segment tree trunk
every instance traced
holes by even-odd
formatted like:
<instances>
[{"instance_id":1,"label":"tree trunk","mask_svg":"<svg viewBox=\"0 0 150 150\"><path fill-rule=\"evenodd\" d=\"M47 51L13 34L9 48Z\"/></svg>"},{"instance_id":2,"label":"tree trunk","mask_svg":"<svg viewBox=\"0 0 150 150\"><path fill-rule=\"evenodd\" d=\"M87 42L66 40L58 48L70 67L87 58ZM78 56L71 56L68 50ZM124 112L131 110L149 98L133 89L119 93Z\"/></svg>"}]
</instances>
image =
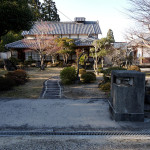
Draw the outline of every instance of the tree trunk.
<instances>
[{"instance_id":1,"label":"tree trunk","mask_svg":"<svg viewBox=\"0 0 150 150\"><path fill-rule=\"evenodd\" d=\"M83 51L78 58L77 63L77 80L80 80L79 75L79 65L80 59L84 53L84 51Z\"/></svg>"},{"instance_id":2,"label":"tree trunk","mask_svg":"<svg viewBox=\"0 0 150 150\"><path fill-rule=\"evenodd\" d=\"M102 69L104 66L104 60L103 56L101 60L102 65Z\"/></svg>"},{"instance_id":3,"label":"tree trunk","mask_svg":"<svg viewBox=\"0 0 150 150\"><path fill-rule=\"evenodd\" d=\"M52 63L55 64L55 56L52 56Z\"/></svg>"},{"instance_id":4,"label":"tree trunk","mask_svg":"<svg viewBox=\"0 0 150 150\"><path fill-rule=\"evenodd\" d=\"M41 54L40 56L41 62L40 66L40 70L44 70L45 69L44 64L44 55Z\"/></svg>"},{"instance_id":5,"label":"tree trunk","mask_svg":"<svg viewBox=\"0 0 150 150\"><path fill-rule=\"evenodd\" d=\"M63 63L64 67L66 64L65 59L65 55L63 55Z\"/></svg>"},{"instance_id":6,"label":"tree trunk","mask_svg":"<svg viewBox=\"0 0 150 150\"><path fill-rule=\"evenodd\" d=\"M95 72L97 76L98 70L98 62L97 51L95 47Z\"/></svg>"}]
</instances>

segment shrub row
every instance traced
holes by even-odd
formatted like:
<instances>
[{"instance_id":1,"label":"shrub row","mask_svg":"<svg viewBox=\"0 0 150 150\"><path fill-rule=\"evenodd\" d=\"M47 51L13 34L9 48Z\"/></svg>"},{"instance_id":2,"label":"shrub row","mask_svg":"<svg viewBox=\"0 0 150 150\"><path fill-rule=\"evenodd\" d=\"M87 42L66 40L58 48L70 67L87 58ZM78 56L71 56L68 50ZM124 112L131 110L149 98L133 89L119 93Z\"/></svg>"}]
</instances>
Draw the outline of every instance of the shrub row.
<instances>
[{"instance_id":1,"label":"shrub row","mask_svg":"<svg viewBox=\"0 0 150 150\"><path fill-rule=\"evenodd\" d=\"M7 73L6 75L5 73L5 77L0 77L0 86L1 84L0 89L0 91L4 91L12 89L15 85L16 86L24 84L26 81L27 83L28 77L27 73L23 70L19 69L19 70L12 71Z\"/></svg>"},{"instance_id":2,"label":"shrub row","mask_svg":"<svg viewBox=\"0 0 150 150\"><path fill-rule=\"evenodd\" d=\"M74 83L77 78L76 69L73 67L67 67L63 69L60 73L61 82L64 84L70 84ZM84 83L88 83L92 82L96 80L96 75L92 72L86 72L86 70L84 69L80 69L79 72L80 75L81 73L81 79Z\"/></svg>"},{"instance_id":3,"label":"shrub row","mask_svg":"<svg viewBox=\"0 0 150 150\"><path fill-rule=\"evenodd\" d=\"M10 79L14 80L16 85L20 85L25 83L26 82L27 82L28 77L26 72L23 70L19 69L11 72L8 72L5 76L6 78L10 78Z\"/></svg>"}]
</instances>

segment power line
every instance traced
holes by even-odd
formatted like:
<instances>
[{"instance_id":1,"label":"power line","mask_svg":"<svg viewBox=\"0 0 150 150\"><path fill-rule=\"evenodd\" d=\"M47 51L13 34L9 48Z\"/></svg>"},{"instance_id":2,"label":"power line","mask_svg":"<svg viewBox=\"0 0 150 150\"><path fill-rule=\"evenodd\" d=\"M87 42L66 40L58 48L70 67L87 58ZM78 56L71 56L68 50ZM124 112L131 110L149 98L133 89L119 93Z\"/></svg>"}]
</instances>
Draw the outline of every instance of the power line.
<instances>
[{"instance_id":1,"label":"power line","mask_svg":"<svg viewBox=\"0 0 150 150\"><path fill-rule=\"evenodd\" d=\"M68 19L71 21L74 21L72 20L67 16L59 10L57 8L58 11Z\"/></svg>"}]
</instances>

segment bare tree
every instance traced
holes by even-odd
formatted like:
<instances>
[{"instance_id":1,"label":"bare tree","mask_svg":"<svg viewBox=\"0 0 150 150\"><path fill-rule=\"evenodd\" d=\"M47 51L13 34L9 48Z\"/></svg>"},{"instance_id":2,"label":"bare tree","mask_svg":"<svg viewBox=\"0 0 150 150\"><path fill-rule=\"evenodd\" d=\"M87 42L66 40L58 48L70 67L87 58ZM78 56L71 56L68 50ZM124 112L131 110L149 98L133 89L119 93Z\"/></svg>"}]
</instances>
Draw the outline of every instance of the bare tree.
<instances>
[{"instance_id":1,"label":"bare tree","mask_svg":"<svg viewBox=\"0 0 150 150\"><path fill-rule=\"evenodd\" d=\"M134 20L136 24L135 24L134 28L128 30L126 34L126 38L129 42L129 45L131 49L128 49L129 54L130 53L134 52L136 55L136 51L137 51L139 47L145 53L150 53L150 49L149 51L150 45L150 0L128 0L129 3L131 7L127 9L127 14L128 14L130 18ZM140 62L142 62L143 56L140 56L139 58Z\"/></svg>"},{"instance_id":2,"label":"bare tree","mask_svg":"<svg viewBox=\"0 0 150 150\"><path fill-rule=\"evenodd\" d=\"M39 54L40 58L40 69L43 70L44 70L44 62L46 58L46 56L52 56L52 58L54 57L56 53L60 50L60 48L57 44L56 42L56 38L54 38L50 36L49 35L49 31L53 30L52 29L46 22L40 22L42 23L37 25L38 32L35 37L35 39L28 40L24 41L29 45L30 49L34 50Z\"/></svg>"},{"instance_id":3,"label":"bare tree","mask_svg":"<svg viewBox=\"0 0 150 150\"><path fill-rule=\"evenodd\" d=\"M141 39L140 43L138 43L146 46L150 48L150 38L149 40L150 34L150 0L128 0L131 6L131 8L127 9L128 14L130 18L134 20L136 23L136 27L133 28L128 31L127 30L127 34L126 39L130 41L131 41L138 38Z\"/></svg>"}]
</instances>

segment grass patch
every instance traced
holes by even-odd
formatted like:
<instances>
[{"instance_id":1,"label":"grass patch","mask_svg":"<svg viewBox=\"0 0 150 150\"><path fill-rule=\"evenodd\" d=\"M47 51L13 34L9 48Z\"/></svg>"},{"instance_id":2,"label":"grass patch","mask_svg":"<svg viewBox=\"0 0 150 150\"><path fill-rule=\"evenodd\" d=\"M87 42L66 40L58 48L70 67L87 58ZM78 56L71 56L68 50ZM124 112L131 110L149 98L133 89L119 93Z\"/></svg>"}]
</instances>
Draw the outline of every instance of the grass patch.
<instances>
[{"instance_id":1,"label":"grass patch","mask_svg":"<svg viewBox=\"0 0 150 150\"><path fill-rule=\"evenodd\" d=\"M47 68L43 71L41 71L37 68L31 68L25 71L28 73L29 77L29 81L23 85L17 86L12 89L13 90L2 92L0 92L0 97L5 98L29 98L34 99L39 98L43 87L43 82L48 79L52 77L53 76L59 76L61 68ZM6 73L5 71L4 75Z\"/></svg>"}]
</instances>

